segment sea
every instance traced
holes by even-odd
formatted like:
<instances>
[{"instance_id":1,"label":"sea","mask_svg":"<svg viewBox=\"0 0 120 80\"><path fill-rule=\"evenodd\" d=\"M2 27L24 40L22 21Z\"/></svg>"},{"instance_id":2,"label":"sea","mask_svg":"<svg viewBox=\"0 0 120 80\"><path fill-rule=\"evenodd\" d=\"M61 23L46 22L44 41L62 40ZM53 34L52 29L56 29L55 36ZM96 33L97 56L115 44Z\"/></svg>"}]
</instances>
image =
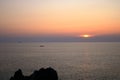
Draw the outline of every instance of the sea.
<instances>
[{"instance_id":1,"label":"sea","mask_svg":"<svg viewBox=\"0 0 120 80\"><path fill-rule=\"evenodd\" d=\"M59 80L120 80L120 42L18 42L14 43L0 43L0 80L9 80L11 76L13 76L15 71L19 69L22 69L24 75L29 75L33 73L35 71L33 70L38 70L43 67L45 68L50 67L54 68L57 72L59 77Z\"/></svg>"}]
</instances>

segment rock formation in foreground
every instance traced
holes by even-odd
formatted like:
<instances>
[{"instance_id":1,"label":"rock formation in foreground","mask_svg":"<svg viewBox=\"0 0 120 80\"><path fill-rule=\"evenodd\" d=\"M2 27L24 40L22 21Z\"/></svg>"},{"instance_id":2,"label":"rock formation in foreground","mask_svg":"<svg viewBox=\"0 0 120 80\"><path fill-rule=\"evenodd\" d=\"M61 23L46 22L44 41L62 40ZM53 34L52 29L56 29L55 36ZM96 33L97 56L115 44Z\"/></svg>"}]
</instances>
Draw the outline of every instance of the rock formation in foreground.
<instances>
[{"instance_id":1,"label":"rock formation in foreground","mask_svg":"<svg viewBox=\"0 0 120 80\"><path fill-rule=\"evenodd\" d=\"M15 72L14 76L9 79L12 80L58 80L58 76L56 70L53 70L55 69L48 67L50 68L43 69L45 68L41 68L41 69L37 71L33 71L35 72L29 76L24 76L21 69L19 69L19 70Z\"/></svg>"}]
</instances>

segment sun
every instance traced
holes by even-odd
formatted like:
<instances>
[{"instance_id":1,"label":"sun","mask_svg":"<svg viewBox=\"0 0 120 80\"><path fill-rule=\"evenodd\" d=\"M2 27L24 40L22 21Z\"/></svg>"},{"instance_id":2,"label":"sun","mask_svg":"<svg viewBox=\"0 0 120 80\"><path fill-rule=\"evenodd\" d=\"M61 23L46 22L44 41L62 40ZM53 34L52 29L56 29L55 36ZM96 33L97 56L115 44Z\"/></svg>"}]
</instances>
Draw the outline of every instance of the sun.
<instances>
[{"instance_id":1,"label":"sun","mask_svg":"<svg viewBox=\"0 0 120 80\"><path fill-rule=\"evenodd\" d=\"M83 37L87 38L91 36L88 35L83 35Z\"/></svg>"},{"instance_id":2,"label":"sun","mask_svg":"<svg viewBox=\"0 0 120 80\"><path fill-rule=\"evenodd\" d=\"M84 35L80 35L80 37L85 38L89 38L93 36L88 34L82 34Z\"/></svg>"}]
</instances>

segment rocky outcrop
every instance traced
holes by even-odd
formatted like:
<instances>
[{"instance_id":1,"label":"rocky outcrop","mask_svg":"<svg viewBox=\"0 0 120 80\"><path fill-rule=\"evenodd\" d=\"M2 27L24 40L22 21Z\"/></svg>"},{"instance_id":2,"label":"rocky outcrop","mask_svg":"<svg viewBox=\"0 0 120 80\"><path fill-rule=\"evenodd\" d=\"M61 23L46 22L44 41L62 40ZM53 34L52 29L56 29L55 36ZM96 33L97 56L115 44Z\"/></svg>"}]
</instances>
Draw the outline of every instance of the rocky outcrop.
<instances>
[{"instance_id":1,"label":"rocky outcrop","mask_svg":"<svg viewBox=\"0 0 120 80\"><path fill-rule=\"evenodd\" d=\"M9 79L12 80L58 80L58 76L56 70L54 70L54 69L49 67L49 68L44 69L44 68L39 69L41 70L35 71L29 76L24 76L21 69L20 69L15 72L14 76Z\"/></svg>"}]
</instances>

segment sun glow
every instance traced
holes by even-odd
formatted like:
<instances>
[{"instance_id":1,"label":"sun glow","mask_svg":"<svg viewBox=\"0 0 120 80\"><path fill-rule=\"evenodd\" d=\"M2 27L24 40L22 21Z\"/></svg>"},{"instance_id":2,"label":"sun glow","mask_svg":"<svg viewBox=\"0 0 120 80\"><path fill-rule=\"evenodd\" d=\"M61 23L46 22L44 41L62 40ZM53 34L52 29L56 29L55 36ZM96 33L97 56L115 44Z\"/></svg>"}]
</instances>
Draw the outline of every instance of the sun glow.
<instances>
[{"instance_id":1,"label":"sun glow","mask_svg":"<svg viewBox=\"0 0 120 80\"><path fill-rule=\"evenodd\" d=\"M87 38L93 37L91 36L93 35L83 34L85 35L80 35L80 37Z\"/></svg>"}]
</instances>

